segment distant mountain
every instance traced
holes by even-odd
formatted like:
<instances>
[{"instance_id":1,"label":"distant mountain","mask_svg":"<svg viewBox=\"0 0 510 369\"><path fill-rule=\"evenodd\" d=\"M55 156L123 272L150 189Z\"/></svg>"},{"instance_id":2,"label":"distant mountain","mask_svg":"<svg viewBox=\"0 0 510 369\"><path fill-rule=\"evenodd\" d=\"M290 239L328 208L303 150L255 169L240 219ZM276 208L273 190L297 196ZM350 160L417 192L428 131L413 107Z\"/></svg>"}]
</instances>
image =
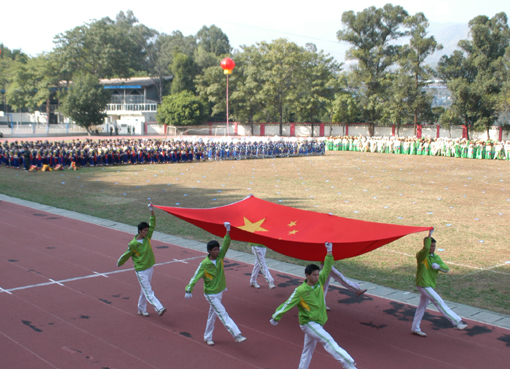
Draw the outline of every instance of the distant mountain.
<instances>
[{"instance_id":1,"label":"distant mountain","mask_svg":"<svg viewBox=\"0 0 510 369\"><path fill-rule=\"evenodd\" d=\"M428 29L429 35L433 35L438 43L443 44L443 49L436 52L427 58L427 62L432 65L437 64L442 55L451 55L454 50L458 49L457 43L463 39L468 39L469 28L467 24L451 23L431 23Z\"/></svg>"}]
</instances>

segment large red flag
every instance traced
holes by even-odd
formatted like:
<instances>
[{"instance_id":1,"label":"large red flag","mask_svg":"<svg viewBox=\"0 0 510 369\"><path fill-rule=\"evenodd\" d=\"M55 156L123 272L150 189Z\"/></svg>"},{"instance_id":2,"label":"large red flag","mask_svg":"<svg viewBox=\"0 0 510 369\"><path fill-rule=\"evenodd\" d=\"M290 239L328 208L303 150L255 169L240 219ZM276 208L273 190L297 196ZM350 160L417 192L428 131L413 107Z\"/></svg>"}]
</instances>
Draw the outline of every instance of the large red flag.
<instances>
[{"instance_id":1,"label":"large red flag","mask_svg":"<svg viewBox=\"0 0 510 369\"><path fill-rule=\"evenodd\" d=\"M254 196L250 196L242 200L228 205L207 209L154 206L195 225L219 237L223 237L225 233L224 222L230 222L232 227L231 232L231 238L235 240L262 244L277 252L297 259L317 261L324 259L326 252L324 242L333 242L333 257L337 260L353 257L366 253L409 234L429 230L433 227L416 227L370 222L345 218L333 215L303 210L281 205L259 199Z\"/></svg>"}]
</instances>

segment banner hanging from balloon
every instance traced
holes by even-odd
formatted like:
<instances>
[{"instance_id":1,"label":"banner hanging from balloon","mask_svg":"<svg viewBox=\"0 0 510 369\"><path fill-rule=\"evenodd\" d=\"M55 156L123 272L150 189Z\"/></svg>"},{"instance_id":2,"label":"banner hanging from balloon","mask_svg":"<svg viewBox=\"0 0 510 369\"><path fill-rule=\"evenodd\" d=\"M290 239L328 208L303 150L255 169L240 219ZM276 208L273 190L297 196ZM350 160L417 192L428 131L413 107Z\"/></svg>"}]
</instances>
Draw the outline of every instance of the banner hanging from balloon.
<instances>
[{"instance_id":1,"label":"banner hanging from balloon","mask_svg":"<svg viewBox=\"0 0 510 369\"><path fill-rule=\"evenodd\" d=\"M328 214L298 209L266 201L251 195L245 199L228 205L212 208L185 208L154 205L158 208L199 227L219 237L223 237L225 233L224 222L231 222L231 236L233 240L262 244L279 253L298 259L304 260L319 261L324 259L326 253L324 242L333 242L333 255L335 260L354 257L369 252L409 234L431 230L433 227L417 227L371 222L346 218Z\"/></svg>"}]
</instances>

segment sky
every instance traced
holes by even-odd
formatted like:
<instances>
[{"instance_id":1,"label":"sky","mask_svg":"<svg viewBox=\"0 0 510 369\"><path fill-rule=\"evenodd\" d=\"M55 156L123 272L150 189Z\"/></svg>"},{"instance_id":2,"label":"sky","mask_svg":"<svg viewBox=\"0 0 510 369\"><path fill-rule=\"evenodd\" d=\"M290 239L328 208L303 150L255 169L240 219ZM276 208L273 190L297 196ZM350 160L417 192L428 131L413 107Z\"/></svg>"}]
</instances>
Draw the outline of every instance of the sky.
<instances>
[{"instance_id":1,"label":"sky","mask_svg":"<svg viewBox=\"0 0 510 369\"><path fill-rule=\"evenodd\" d=\"M30 1L9 1L2 4L2 19L0 23L0 42L11 49L19 49L32 56L53 50L53 36L90 21L108 16L113 19L121 11L131 10L141 23L162 33L170 33L175 30L179 30L185 35L195 35L203 25L216 25L226 33L233 47L237 48L241 45L252 45L257 42L285 38L300 45L310 42L315 43L319 50L323 50L339 60L343 60L347 45L341 45L336 38L336 32L342 28L341 17L343 12L352 10L358 12L370 6L381 7L389 1L367 0L358 0L354 2L339 0L303 1L259 0L255 2L197 0L175 2L150 2L126 0L120 1L103 1L93 0L73 2L58 0L49 2ZM401 6L411 14L422 12L436 27L438 23L450 24L457 23L466 24L477 15L486 15L491 17L500 12L506 12L510 17L510 0L492 0L488 1L472 0L431 0L422 2L414 0L402 0L391 4Z\"/></svg>"}]
</instances>

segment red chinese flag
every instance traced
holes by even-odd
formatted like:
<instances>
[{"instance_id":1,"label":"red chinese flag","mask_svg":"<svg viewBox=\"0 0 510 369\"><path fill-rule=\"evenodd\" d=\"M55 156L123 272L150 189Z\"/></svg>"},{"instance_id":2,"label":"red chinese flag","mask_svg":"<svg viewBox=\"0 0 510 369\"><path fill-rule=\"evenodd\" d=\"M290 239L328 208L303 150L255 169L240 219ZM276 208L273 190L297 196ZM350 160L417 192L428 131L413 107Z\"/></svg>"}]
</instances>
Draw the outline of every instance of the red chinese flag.
<instances>
[{"instance_id":1,"label":"red chinese flag","mask_svg":"<svg viewBox=\"0 0 510 369\"><path fill-rule=\"evenodd\" d=\"M317 261L323 260L326 254L324 243L329 242L333 243L333 254L335 261L364 254L409 234L431 230L433 227L416 227L370 222L345 218L328 214L313 212L276 204L250 196L240 201L232 204L206 209L154 206L197 226L219 237L223 237L225 233L224 222L231 222L231 236L233 240L262 244L277 252L297 259Z\"/></svg>"}]
</instances>

